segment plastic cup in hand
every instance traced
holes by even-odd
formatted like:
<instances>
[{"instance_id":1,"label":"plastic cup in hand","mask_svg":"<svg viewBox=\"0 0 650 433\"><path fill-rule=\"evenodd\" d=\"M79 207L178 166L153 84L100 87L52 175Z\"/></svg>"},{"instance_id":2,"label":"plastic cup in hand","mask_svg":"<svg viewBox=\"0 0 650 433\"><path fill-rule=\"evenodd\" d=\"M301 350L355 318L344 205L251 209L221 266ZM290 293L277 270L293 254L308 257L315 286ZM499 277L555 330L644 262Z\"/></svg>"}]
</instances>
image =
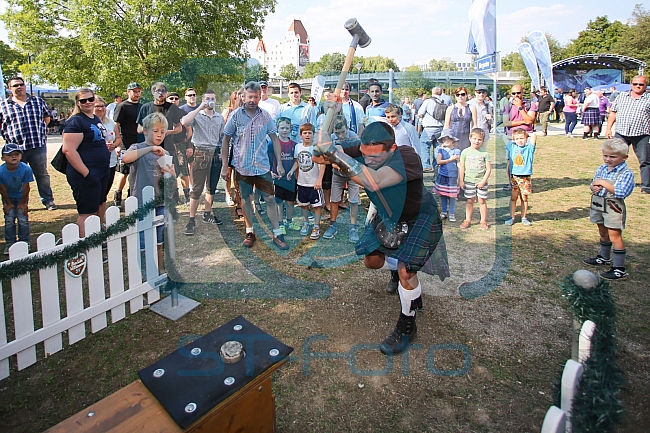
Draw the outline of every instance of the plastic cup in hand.
<instances>
[{"instance_id":1,"label":"plastic cup in hand","mask_svg":"<svg viewBox=\"0 0 650 433\"><path fill-rule=\"evenodd\" d=\"M208 103L208 107L212 110L214 110L215 106L215 101L210 100Z\"/></svg>"},{"instance_id":2,"label":"plastic cup in hand","mask_svg":"<svg viewBox=\"0 0 650 433\"><path fill-rule=\"evenodd\" d=\"M158 159L158 164L159 164L161 168L167 168L168 164L170 167L173 163L173 159L172 156L168 155L164 155ZM172 173L165 172L163 177L167 178L172 177Z\"/></svg>"}]
</instances>

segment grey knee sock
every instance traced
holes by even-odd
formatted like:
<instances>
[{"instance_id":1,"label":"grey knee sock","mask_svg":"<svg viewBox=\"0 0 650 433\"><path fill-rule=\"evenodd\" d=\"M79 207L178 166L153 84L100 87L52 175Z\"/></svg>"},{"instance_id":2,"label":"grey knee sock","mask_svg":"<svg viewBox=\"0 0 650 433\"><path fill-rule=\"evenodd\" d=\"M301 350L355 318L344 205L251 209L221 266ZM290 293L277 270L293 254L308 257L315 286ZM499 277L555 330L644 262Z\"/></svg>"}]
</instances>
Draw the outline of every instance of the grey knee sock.
<instances>
[{"instance_id":1,"label":"grey knee sock","mask_svg":"<svg viewBox=\"0 0 650 433\"><path fill-rule=\"evenodd\" d=\"M611 252L612 243L610 242L606 242L600 241L600 246L599 255L605 259L606 260L610 260L611 256L610 254Z\"/></svg>"},{"instance_id":2,"label":"grey knee sock","mask_svg":"<svg viewBox=\"0 0 650 433\"><path fill-rule=\"evenodd\" d=\"M612 266L616 268L624 268L625 266L626 249L620 250L614 249L613 252L613 264Z\"/></svg>"}]
</instances>

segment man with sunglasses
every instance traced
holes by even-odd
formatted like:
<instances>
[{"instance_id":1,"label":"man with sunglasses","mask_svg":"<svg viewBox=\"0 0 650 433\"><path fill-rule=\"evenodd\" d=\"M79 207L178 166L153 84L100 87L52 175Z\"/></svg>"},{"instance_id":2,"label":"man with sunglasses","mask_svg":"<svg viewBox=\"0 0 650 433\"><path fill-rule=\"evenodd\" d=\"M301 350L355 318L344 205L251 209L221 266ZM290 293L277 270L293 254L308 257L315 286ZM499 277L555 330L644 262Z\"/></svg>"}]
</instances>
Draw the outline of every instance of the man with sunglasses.
<instances>
[{"instance_id":1,"label":"man with sunglasses","mask_svg":"<svg viewBox=\"0 0 650 433\"><path fill-rule=\"evenodd\" d=\"M512 87L511 94L512 96L510 101L506 103L503 113L503 121L505 128L505 134L508 138L512 136L512 130L517 127L524 129L526 132L531 133L535 131L535 121L537 113L537 104L533 101L525 102L521 85L516 84Z\"/></svg>"},{"instance_id":2,"label":"man with sunglasses","mask_svg":"<svg viewBox=\"0 0 650 433\"><path fill-rule=\"evenodd\" d=\"M268 93L268 89L269 89L267 81L260 81L259 83L261 87L261 99L258 106L262 109L266 111L275 119L277 114L280 110L280 105L279 101L273 98L269 98Z\"/></svg>"},{"instance_id":3,"label":"man with sunglasses","mask_svg":"<svg viewBox=\"0 0 650 433\"><path fill-rule=\"evenodd\" d=\"M493 121L493 117L494 107L489 102L485 101L488 94L488 88L484 85L478 85L475 89L475 97L468 104L476 108L477 116L477 124L474 126L481 128L485 133L484 143L485 142L489 141L490 125Z\"/></svg>"},{"instance_id":4,"label":"man with sunglasses","mask_svg":"<svg viewBox=\"0 0 650 433\"><path fill-rule=\"evenodd\" d=\"M627 92L621 92L612 103L608 119L606 133L607 138L612 138L613 134L612 127L616 122L616 131L615 136L624 140L628 145L632 145L640 163L641 183L641 192L650 195L650 94L646 91L648 84L648 78L639 74L631 80L631 90Z\"/></svg>"},{"instance_id":5,"label":"man with sunglasses","mask_svg":"<svg viewBox=\"0 0 650 433\"><path fill-rule=\"evenodd\" d=\"M12 95L0 102L0 133L6 142L17 143L22 151L22 161L28 164L32 169L43 205L49 210L57 210L50 184L50 177L47 171L47 126L51 118L51 114L43 98L27 95L25 81L20 77L11 77L8 82L8 86L11 91Z\"/></svg>"}]
</instances>

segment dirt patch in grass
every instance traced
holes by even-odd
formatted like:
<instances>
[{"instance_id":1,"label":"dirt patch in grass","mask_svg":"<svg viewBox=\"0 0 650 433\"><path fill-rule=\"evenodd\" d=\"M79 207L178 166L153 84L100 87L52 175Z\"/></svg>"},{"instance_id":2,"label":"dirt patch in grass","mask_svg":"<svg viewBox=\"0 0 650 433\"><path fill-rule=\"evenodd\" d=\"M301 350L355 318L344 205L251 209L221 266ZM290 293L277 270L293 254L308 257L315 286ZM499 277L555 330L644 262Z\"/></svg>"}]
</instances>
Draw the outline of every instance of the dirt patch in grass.
<instances>
[{"instance_id":1,"label":"dirt patch in grass","mask_svg":"<svg viewBox=\"0 0 650 433\"><path fill-rule=\"evenodd\" d=\"M28 432L44 430L135 380L139 371L199 335L203 335L240 314L295 349L295 357L275 374L274 384L279 432L414 432L538 432L553 396L562 367L570 355L571 319L557 283L568 274L583 268L582 259L595 253L598 243L597 230L588 221L588 183L601 160L598 142L544 136L539 140L530 210L531 228L516 224L510 229L502 225L507 213L508 194L496 182L503 173L493 176L490 193L490 231L460 230L457 223L444 224L452 276L444 282L423 275L425 311L418 318L418 344L407 355L388 359L370 346L380 342L394 326L399 310L399 298L385 294L386 272L366 270L358 260L341 268L315 268L295 264L313 245L304 241L283 258L260 241L253 247L255 272L247 274L251 261L236 249L225 254L222 235L197 226L202 232L190 241L178 235L179 261L187 260L188 270L200 263L197 279L253 286L259 279L273 287L272 273L256 272L265 267L305 282L328 283L331 293L322 299L267 299L237 294L236 300L197 296L202 305L174 324L148 311L140 312L22 371L16 372L0 383L0 422L3 431ZM645 221L650 198L636 191L627 201L629 215L625 234L630 280L611 284L618 311L619 358L628 380L623 396L626 414L621 432L643 432L650 421L648 390L650 383L649 347L650 299L647 282L650 277L650 232ZM63 223L73 221L76 216L64 177L53 173L57 202L65 207L57 212L33 211L33 239L42 231L60 232ZM483 296L468 300L460 296L459 285L475 281ZM176 230L183 229L187 209L182 207ZM628 162L638 178L638 163L632 154ZM308 353L330 353L330 359L316 359ZM464 202L459 202L457 216L462 214ZM348 354L347 358L334 358L334 354ZM493 269L497 278L486 277ZM33 192L32 203L39 203Z\"/></svg>"}]
</instances>

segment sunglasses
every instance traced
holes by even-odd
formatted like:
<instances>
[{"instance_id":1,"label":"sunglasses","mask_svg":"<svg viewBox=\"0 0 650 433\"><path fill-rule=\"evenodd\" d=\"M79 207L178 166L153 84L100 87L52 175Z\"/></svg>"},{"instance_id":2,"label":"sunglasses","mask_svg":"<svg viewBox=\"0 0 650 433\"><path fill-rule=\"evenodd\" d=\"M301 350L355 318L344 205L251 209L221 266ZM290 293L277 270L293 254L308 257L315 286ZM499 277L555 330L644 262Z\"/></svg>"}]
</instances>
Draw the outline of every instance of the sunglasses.
<instances>
[{"instance_id":1,"label":"sunglasses","mask_svg":"<svg viewBox=\"0 0 650 433\"><path fill-rule=\"evenodd\" d=\"M643 83L631 83L632 86L644 86L647 84Z\"/></svg>"},{"instance_id":2,"label":"sunglasses","mask_svg":"<svg viewBox=\"0 0 650 433\"><path fill-rule=\"evenodd\" d=\"M23 87L25 86L25 83L17 83L19 84L15 84L11 86L12 88Z\"/></svg>"},{"instance_id":3,"label":"sunglasses","mask_svg":"<svg viewBox=\"0 0 650 433\"><path fill-rule=\"evenodd\" d=\"M81 104L91 103L95 101L95 97L93 96L89 98L79 99L78 98L78 102Z\"/></svg>"},{"instance_id":4,"label":"sunglasses","mask_svg":"<svg viewBox=\"0 0 650 433\"><path fill-rule=\"evenodd\" d=\"M482 90L477 90L476 93L481 94L487 94L487 92Z\"/></svg>"},{"instance_id":5,"label":"sunglasses","mask_svg":"<svg viewBox=\"0 0 650 433\"><path fill-rule=\"evenodd\" d=\"M521 92L512 92L513 95L520 95L523 93Z\"/></svg>"},{"instance_id":6,"label":"sunglasses","mask_svg":"<svg viewBox=\"0 0 650 433\"><path fill-rule=\"evenodd\" d=\"M456 93L456 96L466 96L466 93Z\"/></svg>"},{"instance_id":7,"label":"sunglasses","mask_svg":"<svg viewBox=\"0 0 650 433\"><path fill-rule=\"evenodd\" d=\"M185 97L196 97L196 94L186 94Z\"/></svg>"},{"instance_id":8,"label":"sunglasses","mask_svg":"<svg viewBox=\"0 0 650 433\"><path fill-rule=\"evenodd\" d=\"M167 99L172 100L179 100L179 97L170 97Z\"/></svg>"}]
</instances>

